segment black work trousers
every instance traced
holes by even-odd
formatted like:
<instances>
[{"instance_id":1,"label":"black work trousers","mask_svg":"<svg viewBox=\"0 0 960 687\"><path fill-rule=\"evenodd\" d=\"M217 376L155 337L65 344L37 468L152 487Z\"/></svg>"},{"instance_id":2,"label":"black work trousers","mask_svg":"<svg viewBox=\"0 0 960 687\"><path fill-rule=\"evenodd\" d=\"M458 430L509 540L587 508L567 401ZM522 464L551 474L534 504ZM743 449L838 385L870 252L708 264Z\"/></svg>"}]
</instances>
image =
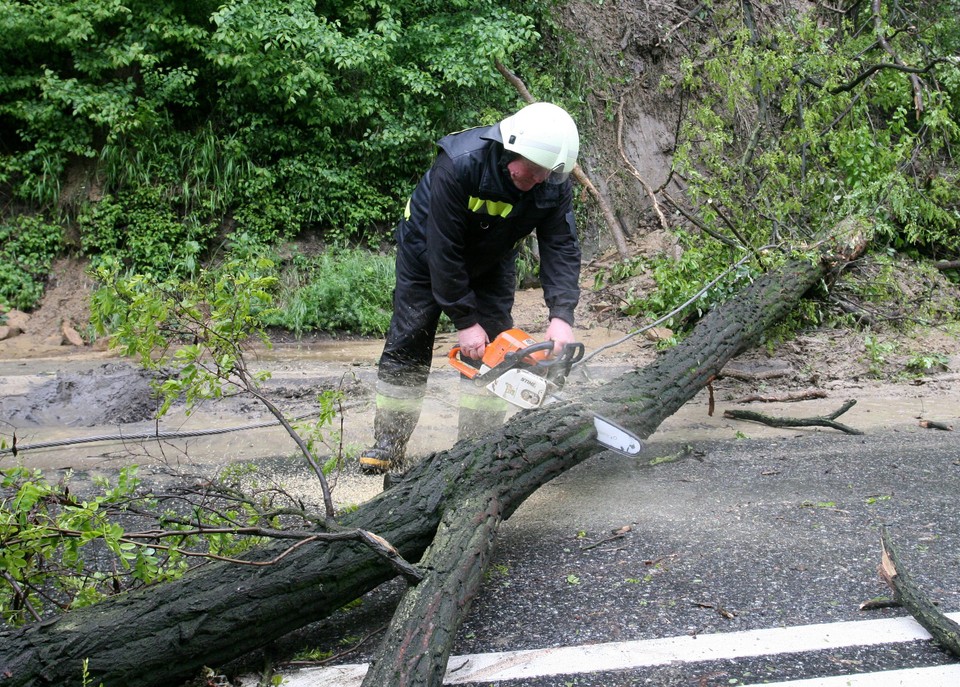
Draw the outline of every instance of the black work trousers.
<instances>
[{"instance_id":1,"label":"black work trousers","mask_svg":"<svg viewBox=\"0 0 960 687\"><path fill-rule=\"evenodd\" d=\"M435 338L442 310L434 296L424 251L411 250L402 243L397 248L396 284L393 296L394 309L378 369L378 378L390 384L411 387L425 387L429 375ZM491 340L503 331L512 327L512 312L516 283L515 255L510 254L493 268L471 279L471 287L476 296L478 321Z\"/></svg>"}]
</instances>

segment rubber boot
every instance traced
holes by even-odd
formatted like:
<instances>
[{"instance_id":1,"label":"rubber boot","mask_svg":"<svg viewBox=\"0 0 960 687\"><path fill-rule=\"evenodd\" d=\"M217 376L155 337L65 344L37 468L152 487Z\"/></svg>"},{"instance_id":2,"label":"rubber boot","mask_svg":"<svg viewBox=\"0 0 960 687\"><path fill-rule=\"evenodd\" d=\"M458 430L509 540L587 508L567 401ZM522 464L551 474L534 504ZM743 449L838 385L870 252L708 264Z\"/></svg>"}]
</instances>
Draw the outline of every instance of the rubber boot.
<instances>
[{"instance_id":1,"label":"rubber boot","mask_svg":"<svg viewBox=\"0 0 960 687\"><path fill-rule=\"evenodd\" d=\"M400 468L403 463L407 444L420 416L420 406L403 409L386 408L381 405L379 397L374 423L374 445L361 453L359 460L361 470L367 474L381 474Z\"/></svg>"}]
</instances>

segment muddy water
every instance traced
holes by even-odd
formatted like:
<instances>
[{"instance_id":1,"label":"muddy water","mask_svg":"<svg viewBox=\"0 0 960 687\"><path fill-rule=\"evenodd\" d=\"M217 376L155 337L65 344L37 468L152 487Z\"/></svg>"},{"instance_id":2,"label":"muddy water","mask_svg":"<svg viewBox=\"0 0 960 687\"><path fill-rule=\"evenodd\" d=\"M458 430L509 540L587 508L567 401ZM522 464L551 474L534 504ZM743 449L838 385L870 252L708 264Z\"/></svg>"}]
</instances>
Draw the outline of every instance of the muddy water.
<instances>
[{"instance_id":1,"label":"muddy water","mask_svg":"<svg viewBox=\"0 0 960 687\"><path fill-rule=\"evenodd\" d=\"M8 446L16 439L19 455L0 454L0 466L17 464L49 470L71 469L81 473L111 472L126 464L137 463L145 476L181 471L208 475L237 460L286 465L285 484L296 491L317 497L315 480L304 469L293 442L278 426L255 427L274 420L266 410L248 398L233 398L200 406L188 415L184 407L175 407L159 421L154 419L156 404L150 393L150 377L131 362L104 353L84 352L72 355L22 360L0 360L0 436ZM765 390L774 395L769 381L746 383L727 378L714 384L716 411L711 417L706 389L665 422L651 438L645 460L655 456L659 442L799 435L832 430L821 428L777 428L723 418L724 407L746 407L776 417L813 417L834 413L849 397L859 402L838 421L867 432L875 428L899 428L903 431L921 431L917 419L926 418L952 423L960 416L960 391L955 380L876 385L845 381L834 381L826 398L800 402L733 404L732 399ZM381 341L325 341L256 348L250 358L252 367L272 373L265 387L270 398L289 415L298 416L316 412L315 396L326 388L342 388L346 394L344 411L327 432L343 433L317 452L322 455L341 450L352 456L372 440L374 387ZM453 344L453 336L440 336L421 419L408 449L411 456L420 456L450 447L456 439L458 374L445 363L446 353ZM567 392L614 376L656 355L650 345L631 341L593 358L585 370L590 379L572 377ZM340 478L338 502L357 503L379 492L381 480L348 470ZM583 334L588 353L620 338L621 332L591 329ZM241 431L160 440L139 438L144 434L197 432L244 427ZM30 448L52 442L64 442L57 446ZM71 443L90 438L100 439L87 443Z\"/></svg>"}]
</instances>

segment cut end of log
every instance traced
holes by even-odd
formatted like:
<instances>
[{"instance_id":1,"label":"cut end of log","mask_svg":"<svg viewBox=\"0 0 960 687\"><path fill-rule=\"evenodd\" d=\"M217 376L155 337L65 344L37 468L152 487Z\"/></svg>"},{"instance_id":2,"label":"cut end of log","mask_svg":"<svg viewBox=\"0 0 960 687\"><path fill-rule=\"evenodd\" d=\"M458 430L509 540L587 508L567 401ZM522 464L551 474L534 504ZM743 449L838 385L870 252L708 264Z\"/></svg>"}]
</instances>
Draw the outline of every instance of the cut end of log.
<instances>
[{"instance_id":1,"label":"cut end of log","mask_svg":"<svg viewBox=\"0 0 960 687\"><path fill-rule=\"evenodd\" d=\"M920 420L919 425L921 428L934 429L945 431L953 431L952 425L948 425L944 423L930 420Z\"/></svg>"},{"instance_id":2,"label":"cut end of log","mask_svg":"<svg viewBox=\"0 0 960 687\"><path fill-rule=\"evenodd\" d=\"M879 567L879 572L881 577L888 585L892 585L893 580L897 577L898 573L895 564L891 558L885 546L881 554L881 561Z\"/></svg>"}]
</instances>

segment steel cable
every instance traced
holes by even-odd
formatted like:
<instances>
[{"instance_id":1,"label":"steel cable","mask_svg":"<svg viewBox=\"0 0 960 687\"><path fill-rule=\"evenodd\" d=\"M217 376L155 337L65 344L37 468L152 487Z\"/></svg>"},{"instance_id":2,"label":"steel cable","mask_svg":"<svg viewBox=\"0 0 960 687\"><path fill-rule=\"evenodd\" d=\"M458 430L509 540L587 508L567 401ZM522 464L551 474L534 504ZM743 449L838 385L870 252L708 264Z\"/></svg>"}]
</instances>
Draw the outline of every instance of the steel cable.
<instances>
[{"instance_id":1,"label":"steel cable","mask_svg":"<svg viewBox=\"0 0 960 687\"><path fill-rule=\"evenodd\" d=\"M157 441L207 436L279 426L279 420L274 420L233 427L177 431L152 431L103 435L46 441L23 445L17 445L7 448L0 448L0 455L11 454L16 455L23 451L60 447L101 442L143 440L148 439ZM314 411L289 418L294 422L319 415ZM357 401L352 403L340 405L344 410L367 402Z\"/></svg>"}]
</instances>

